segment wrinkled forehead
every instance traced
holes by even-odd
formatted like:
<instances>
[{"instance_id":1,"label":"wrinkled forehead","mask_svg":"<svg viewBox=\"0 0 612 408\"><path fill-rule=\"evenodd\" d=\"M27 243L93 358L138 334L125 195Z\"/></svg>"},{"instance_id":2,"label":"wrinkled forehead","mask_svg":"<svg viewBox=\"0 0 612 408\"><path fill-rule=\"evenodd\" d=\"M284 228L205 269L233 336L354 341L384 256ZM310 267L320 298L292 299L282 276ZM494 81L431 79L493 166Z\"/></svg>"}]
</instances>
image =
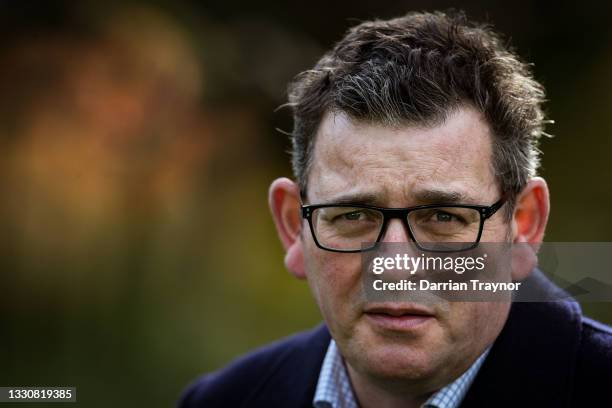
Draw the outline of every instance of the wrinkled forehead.
<instances>
[{"instance_id":1,"label":"wrinkled forehead","mask_svg":"<svg viewBox=\"0 0 612 408\"><path fill-rule=\"evenodd\" d=\"M491 159L492 147L490 129L480 113L470 107L462 107L450 113L444 121L434 126L422 126L414 125L394 127L357 121L341 112L327 113L322 121L317 134L308 181L308 197L310 202L331 202L353 196L368 197L367 201L386 206L404 206L440 200L470 202L491 199L498 195Z\"/></svg>"}]
</instances>

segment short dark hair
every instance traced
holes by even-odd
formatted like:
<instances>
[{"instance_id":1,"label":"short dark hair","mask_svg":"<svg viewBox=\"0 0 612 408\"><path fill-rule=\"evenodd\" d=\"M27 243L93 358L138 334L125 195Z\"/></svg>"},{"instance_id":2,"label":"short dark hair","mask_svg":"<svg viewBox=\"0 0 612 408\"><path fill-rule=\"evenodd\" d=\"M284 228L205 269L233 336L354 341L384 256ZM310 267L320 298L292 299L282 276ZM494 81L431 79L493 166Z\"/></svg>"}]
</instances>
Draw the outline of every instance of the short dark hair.
<instances>
[{"instance_id":1,"label":"short dark hair","mask_svg":"<svg viewBox=\"0 0 612 408\"><path fill-rule=\"evenodd\" d=\"M544 89L533 77L529 69L489 26L470 22L462 12L411 13L388 21L379 20L364 22L348 30L347 34L309 70L300 73L289 86L289 105L293 109L294 126L292 134L292 164L295 177L303 195L306 194L308 176L316 134L324 114L329 111L342 111L357 120L390 125L407 124L434 125L441 122L455 109L466 104L474 107L484 115L493 133L493 152L492 165L502 191L508 194L511 207L515 197L535 173L539 165L538 140L544 133L545 117L542 108Z\"/></svg>"}]
</instances>

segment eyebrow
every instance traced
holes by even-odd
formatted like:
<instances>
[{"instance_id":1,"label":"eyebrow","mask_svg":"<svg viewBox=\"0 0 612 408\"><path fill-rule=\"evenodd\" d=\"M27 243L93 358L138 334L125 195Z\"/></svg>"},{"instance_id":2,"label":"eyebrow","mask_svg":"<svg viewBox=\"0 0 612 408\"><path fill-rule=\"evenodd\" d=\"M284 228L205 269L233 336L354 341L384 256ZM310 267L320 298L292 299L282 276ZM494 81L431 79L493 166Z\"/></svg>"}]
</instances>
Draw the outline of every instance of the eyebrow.
<instances>
[{"instance_id":1,"label":"eyebrow","mask_svg":"<svg viewBox=\"0 0 612 408\"><path fill-rule=\"evenodd\" d=\"M413 192L414 197L417 201L421 202L430 203L453 204L458 203L466 203L470 200L467 195L461 192L457 191L437 189L424 189L422 190L418 190Z\"/></svg>"},{"instance_id":2,"label":"eyebrow","mask_svg":"<svg viewBox=\"0 0 612 408\"><path fill-rule=\"evenodd\" d=\"M380 195L369 193L363 192L365 193L353 193L341 195L336 197L331 200L326 200L330 204L355 204L377 206L375 205L380 204Z\"/></svg>"},{"instance_id":3,"label":"eyebrow","mask_svg":"<svg viewBox=\"0 0 612 408\"><path fill-rule=\"evenodd\" d=\"M445 204L466 203L470 202L468 196L462 192L456 191L437 189L424 189L413 192L413 195L416 201L420 203L433 204ZM381 196L382 195L365 192L361 193L351 193L338 196L330 200L326 200L326 204L355 204L376 206L380 206Z\"/></svg>"}]
</instances>

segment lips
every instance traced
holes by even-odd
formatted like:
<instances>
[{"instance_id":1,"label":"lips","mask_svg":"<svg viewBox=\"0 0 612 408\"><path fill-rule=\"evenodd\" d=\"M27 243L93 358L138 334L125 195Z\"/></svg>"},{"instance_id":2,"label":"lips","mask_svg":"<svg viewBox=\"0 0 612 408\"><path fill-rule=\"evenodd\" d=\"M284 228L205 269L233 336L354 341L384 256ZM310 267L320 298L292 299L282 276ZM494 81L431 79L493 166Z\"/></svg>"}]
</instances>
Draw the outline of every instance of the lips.
<instances>
[{"instance_id":1,"label":"lips","mask_svg":"<svg viewBox=\"0 0 612 408\"><path fill-rule=\"evenodd\" d=\"M396 331L406 331L415 330L436 319L433 311L416 304L377 304L375 305L367 305L364 309L364 314L369 321L376 326L382 329Z\"/></svg>"}]
</instances>

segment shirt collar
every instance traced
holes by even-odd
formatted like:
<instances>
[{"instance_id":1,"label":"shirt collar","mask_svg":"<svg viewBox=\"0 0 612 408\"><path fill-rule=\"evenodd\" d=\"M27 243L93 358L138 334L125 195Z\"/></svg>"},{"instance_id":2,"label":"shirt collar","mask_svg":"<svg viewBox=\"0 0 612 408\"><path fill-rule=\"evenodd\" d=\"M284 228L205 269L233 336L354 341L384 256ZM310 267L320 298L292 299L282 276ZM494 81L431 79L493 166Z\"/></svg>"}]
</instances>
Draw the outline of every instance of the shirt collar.
<instances>
[{"instance_id":1,"label":"shirt collar","mask_svg":"<svg viewBox=\"0 0 612 408\"><path fill-rule=\"evenodd\" d=\"M328 347L321 369L313 401L314 408L358 408L350 383L343 359L333 338ZM476 360L461 376L435 393L423 404L423 408L455 408L459 406L489 352L489 347Z\"/></svg>"}]
</instances>

